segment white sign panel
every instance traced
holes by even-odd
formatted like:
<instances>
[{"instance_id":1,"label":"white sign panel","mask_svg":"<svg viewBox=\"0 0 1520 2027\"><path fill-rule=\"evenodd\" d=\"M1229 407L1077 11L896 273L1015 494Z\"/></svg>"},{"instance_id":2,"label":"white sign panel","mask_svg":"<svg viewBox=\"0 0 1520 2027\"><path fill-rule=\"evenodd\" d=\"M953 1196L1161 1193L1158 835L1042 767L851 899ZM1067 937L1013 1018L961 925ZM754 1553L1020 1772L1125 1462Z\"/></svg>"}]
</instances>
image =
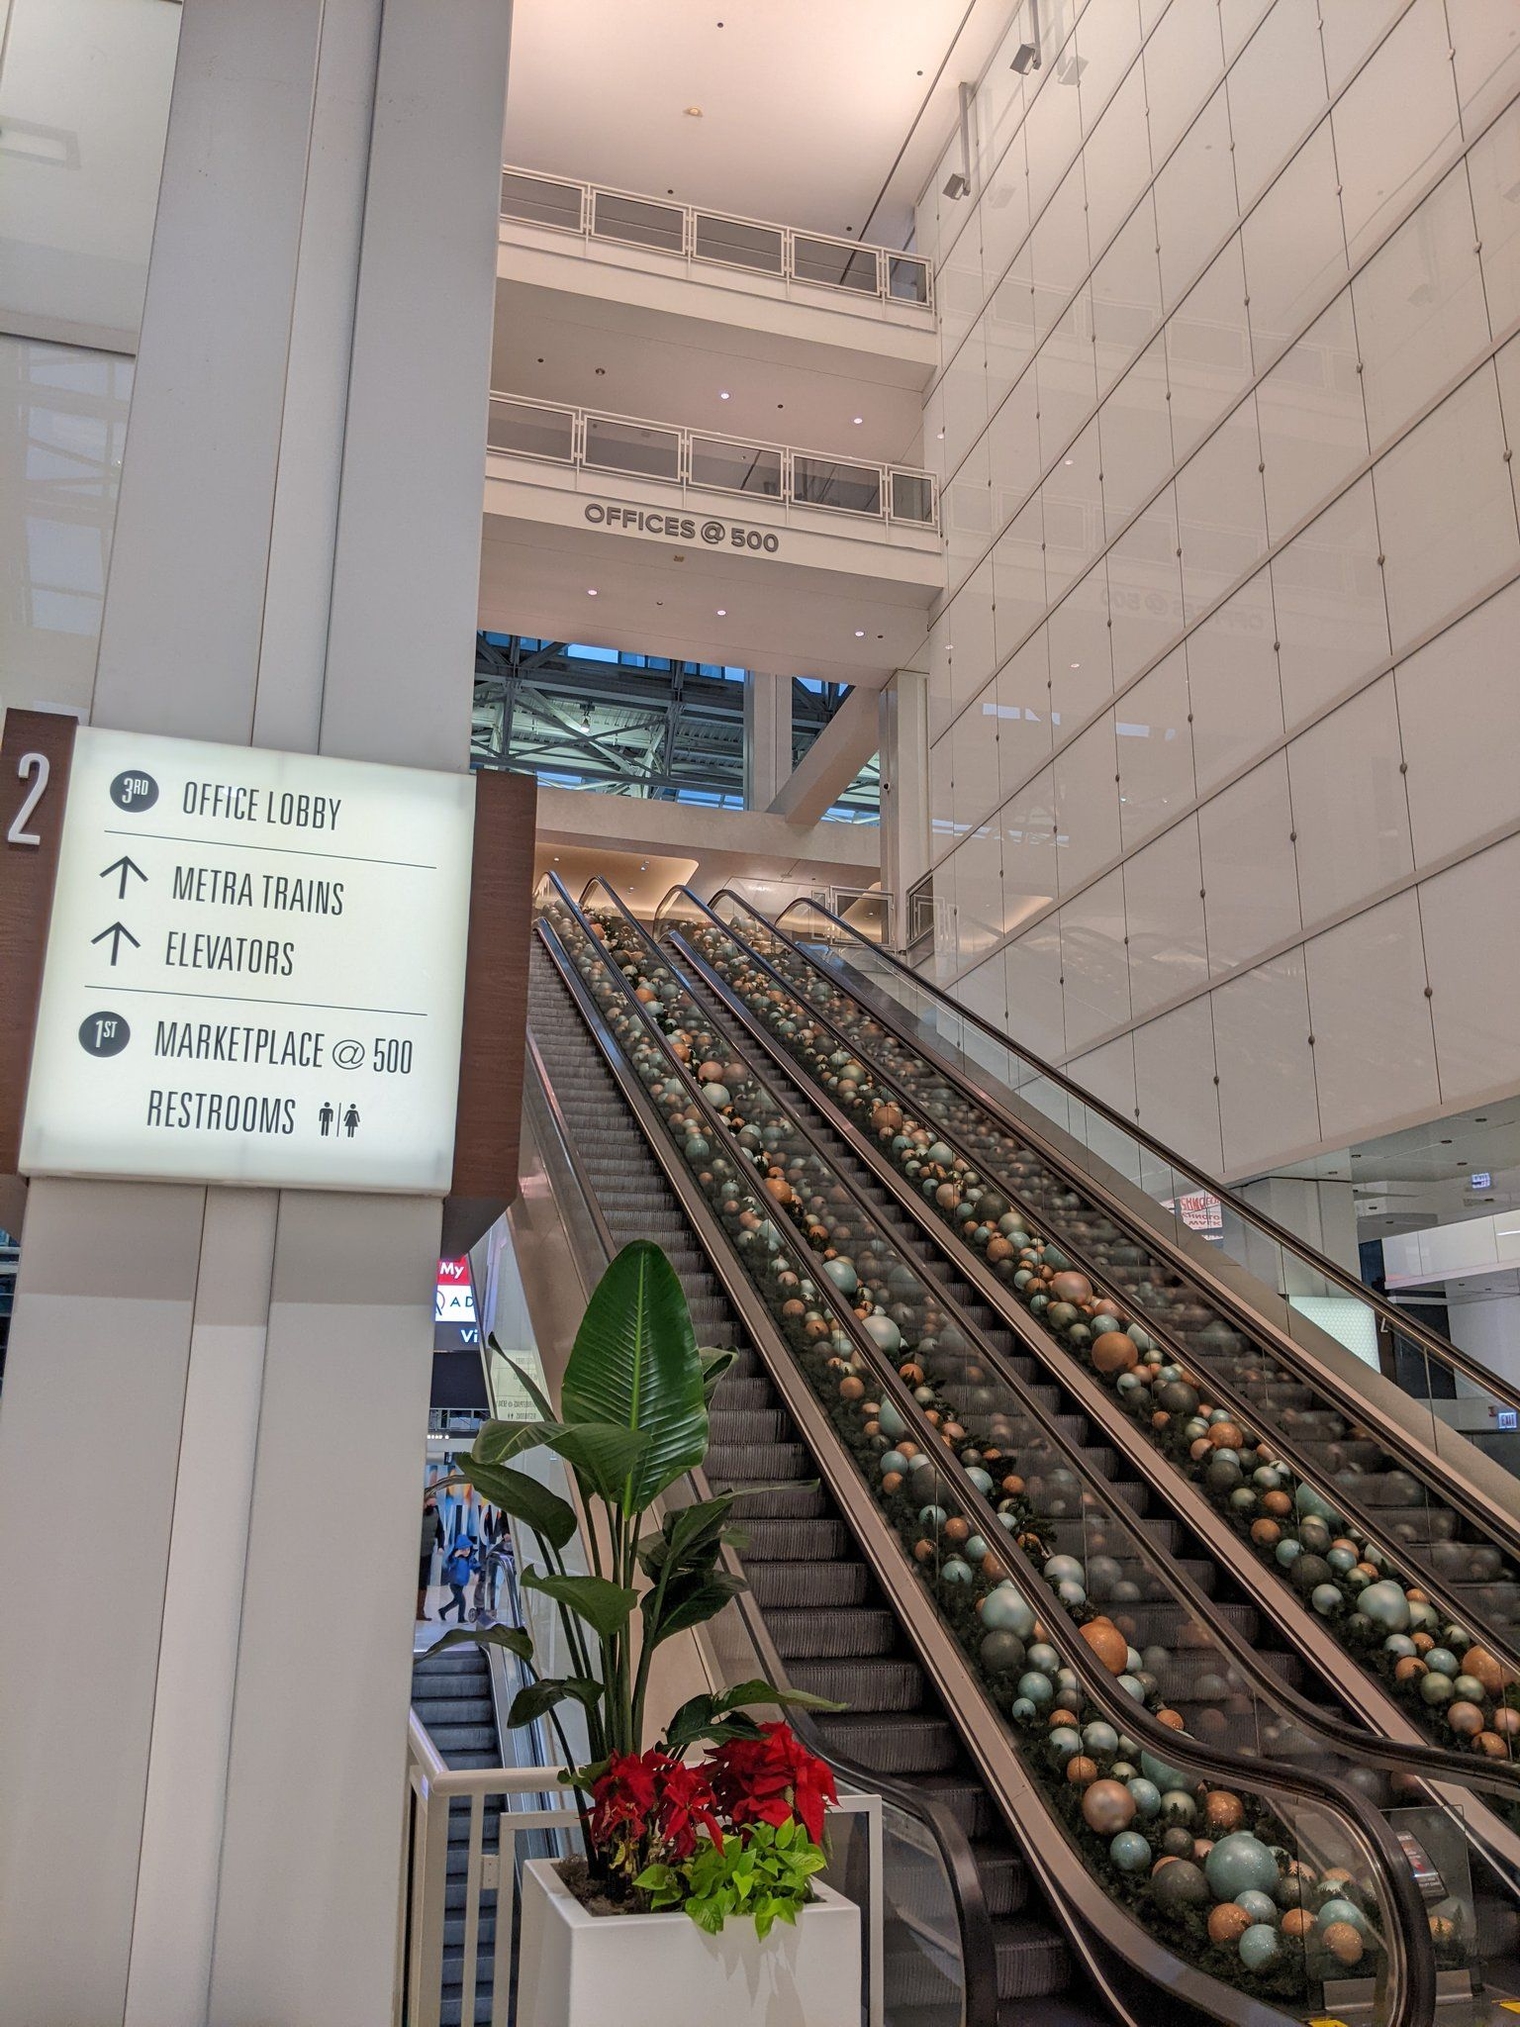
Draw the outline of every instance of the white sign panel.
<instances>
[{"instance_id":1,"label":"white sign panel","mask_svg":"<svg viewBox=\"0 0 1520 2027\"><path fill-rule=\"evenodd\" d=\"M452 1172L473 839L474 785L471 777L82 728L75 743L22 1139L22 1173L445 1194Z\"/></svg>"}]
</instances>

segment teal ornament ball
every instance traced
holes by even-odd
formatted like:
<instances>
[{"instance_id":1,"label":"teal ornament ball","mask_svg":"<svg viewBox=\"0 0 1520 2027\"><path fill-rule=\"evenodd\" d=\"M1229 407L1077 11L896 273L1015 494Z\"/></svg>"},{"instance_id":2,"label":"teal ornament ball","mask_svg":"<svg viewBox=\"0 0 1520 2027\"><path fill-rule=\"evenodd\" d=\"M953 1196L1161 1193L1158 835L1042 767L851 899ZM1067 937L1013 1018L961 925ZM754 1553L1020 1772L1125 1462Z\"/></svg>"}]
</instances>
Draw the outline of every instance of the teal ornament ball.
<instances>
[{"instance_id":1,"label":"teal ornament ball","mask_svg":"<svg viewBox=\"0 0 1520 2027\"><path fill-rule=\"evenodd\" d=\"M1425 1656L1427 1668L1435 1672L1455 1678L1460 1672L1460 1665L1454 1652L1448 1646L1432 1647Z\"/></svg>"},{"instance_id":2,"label":"teal ornament ball","mask_svg":"<svg viewBox=\"0 0 1520 2027\"><path fill-rule=\"evenodd\" d=\"M1084 1577L1083 1565L1074 1557L1062 1554L1050 1556L1045 1564L1043 1573L1047 1581L1053 1585L1066 1580L1082 1582Z\"/></svg>"},{"instance_id":3,"label":"teal ornament ball","mask_svg":"<svg viewBox=\"0 0 1520 2027\"><path fill-rule=\"evenodd\" d=\"M1315 1585L1310 1594L1310 1601L1314 1611L1323 1616L1329 1616L1337 1610L1342 1601L1341 1593L1336 1585L1328 1582Z\"/></svg>"},{"instance_id":4,"label":"teal ornament ball","mask_svg":"<svg viewBox=\"0 0 1520 2027\"><path fill-rule=\"evenodd\" d=\"M1142 1750L1140 1757L1141 1774L1162 1792L1185 1788L1187 1784L1187 1776Z\"/></svg>"},{"instance_id":5,"label":"teal ornament ball","mask_svg":"<svg viewBox=\"0 0 1520 2027\"><path fill-rule=\"evenodd\" d=\"M1325 1902L1318 1912L1316 1919L1318 1928L1322 1931L1337 1922L1347 1923L1365 1938L1370 1937L1370 1927L1365 1914L1353 1903L1344 1897L1336 1897Z\"/></svg>"},{"instance_id":6,"label":"teal ornament ball","mask_svg":"<svg viewBox=\"0 0 1520 2027\"><path fill-rule=\"evenodd\" d=\"M1083 1726L1082 1739L1085 1750L1093 1756L1114 1754L1118 1748L1118 1731L1107 1722L1099 1720Z\"/></svg>"},{"instance_id":7,"label":"teal ornament ball","mask_svg":"<svg viewBox=\"0 0 1520 2027\"><path fill-rule=\"evenodd\" d=\"M942 1566L941 1577L947 1584L968 1585L973 1581L971 1567L959 1558L951 1558Z\"/></svg>"},{"instance_id":8,"label":"teal ornament ball","mask_svg":"<svg viewBox=\"0 0 1520 2027\"><path fill-rule=\"evenodd\" d=\"M1043 1641L1030 1647L1028 1658L1031 1669L1038 1670L1044 1675L1053 1676L1061 1666L1059 1654L1054 1647Z\"/></svg>"},{"instance_id":9,"label":"teal ornament ball","mask_svg":"<svg viewBox=\"0 0 1520 2027\"><path fill-rule=\"evenodd\" d=\"M885 1315L871 1315L864 1320L863 1328L880 1350L890 1356L895 1356L902 1346L902 1336L898 1325Z\"/></svg>"},{"instance_id":10,"label":"teal ornament ball","mask_svg":"<svg viewBox=\"0 0 1520 2027\"><path fill-rule=\"evenodd\" d=\"M1110 1858L1121 1872L1133 1874L1147 1871L1151 1863L1151 1848L1146 1838L1137 1831L1127 1830L1115 1836L1109 1846Z\"/></svg>"},{"instance_id":11,"label":"teal ornament ball","mask_svg":"<svg viewBox=\"0 0 1520 2027\"><path fill-rule=\"evenodd\" d=\"M1248 1927L1239 1939L1238 1950L1241 1961L1247 1970L1257 1972L1270 1968L1276 1961L1282 1950L1281 1936L1276 1928L1263 1923Z\"/></svg>"},{"instance_id":12,"label":"teal ornament ball","mask_svg":"<svg viewBox=\"0 0 1520 2027\"><path fill-rule=\"evenodd\" d=\"M1128 1780L1126 1784L1135 1801L1138 1815L1145 1820L1159 1815L1161 1803L1161 1792L1152 1781L1140 1776Z\"/></svg>"},{"instance_id":13,"label":"teal ornament ball","mask_svg":"<svg viewBox=\"0 0 1520 2027\"><path fill-rule=\"evenodd\" d=\"M1081 1751L1082 1745L1081 1735L1074 1727L1058 1726L1048 1733L1049 1746L1063 1764Z\"/></svg>"},{"instance_id":14,"label":"teal ornament ball","mask_svg":"<svg viewBox=\"0 0 1520 2027\"><path fill-rule=\"evenodd\" d=\"M985 1496L989 1496L993 1489L993 1481L989 1473L979 1466L974 1466L967 1469L967 1476L971 1483ZM868 1319L868 1323L874 1321L889 1321L882 1317L881 1319Z\"/></svg>"},{"instance_id":15,"label":"teal ornament ball","mask_svg":"<svg viewBox=\"0 0 1520 2027\"><path fill-rule=\"evenodd\" d=\"M1265 1924L1275 1926L1281 1921L1279 1911L1270 1894L1257 1889L1248 1889L1235 1896L1235 1904L1248 1914L1253 1924Z\"/></svg>"},{"instance_id":16,"label":"teal ornament ball","mask_svg":"<svg viewBox=\"0 0 1520 2027\"><path fill-rule=\"evenodd\" d=\"M900 1451L893 1449L882 1453L878 1460L878 1467L883 1475L894 1472L903 1473L907 1470L908 1460Z\"/></svg>"},{"instance_id":17,"label":"teal ornament ball","mask_svg":"<svg viewBox=\"0 0 1520 2027\"><path fill-rule=\"evenodd\" d=\"M888 1399L882 1402L878 1412L877 1419L882 1432L889 1437L895 1439L903 1435L906 1429L906 1421L899 1409ZM840 1264L836 1262L828 1265Z\"/></svg>"},{"instance_id":18,"label":"teal ornament ball","mask_svg":"<svg viewBox=\"0 0 1520 2027\"><path fill-rule=\"evenodd\" d=\"M935 1532L944 1525L947 1518L946 1508L935 1505L928 1505L921 1509L918 1516L920 1526L930 1532ZM987 1620L984 1612L984 1621L989 1624L996 1624L1000 1622Z\"/></svg>"},{"instance_id":19,"label":"teal ornament ball","mask_svg":"<svg viewBox=\"0 0 1520 2027\"><path fill-rule=\"evenodd\" d=\"M1020 1677L1017 1686L1018 1697L1036 1707L1048 1706L1052 1702L1054 1694L1053 1686L1047 1676L1031 1669Z\"/></svg>"},{"instance_id":20,"label":"teal ornament ball","mask_svg":"<svg viewBox=\"0 0 1520 2027\"><path fill-rule=\"evenodd\" d=\"M823 1261L822 1266L823 1274L839 1292L848 1295L854 1294L858 1287L858 1278L855 1268L850 1260L841 1257Z\"/></svg>"},{"instance_id":21,"label":"teal ornament ball","mask_svg":"<svg viewBox=\"0 0 1520 2027\"><path fill-rule=\"evenodd\" d=\"M1251 1832L1235 1832L1218 1841L1205 1862L1208 1882L1218 1900L1233 1900L1246 1890L1268 1891L1276 1884L1279 1875L1277 1862L1269 1848Z\"/></svg>"},{"instance_id":22,"label":"teal ornament ball","mask_svg":"<svg viewBox=\"0 0 1520 2027\"><path fill-rule=\"evenodd\" d=\"M1452 1701L1455 1696L1455 1685L1452 1678L1436 1672L1429 1672L1419 1679L1419 1690L1422 1700L1432 1707L1439 1707Z\"/></svg>"},{"instance_id":23,"label":"teal ornament ball","mask_svg":"<svg viewBox=\"0 0 1520 2027\"><path fill-rule=\"evenodd\" d=\"M1182 1789L1173 1788L1161 1793L1161 1816L1164 1823L1172 1827L1191 1828L1196 1821L1197 1807L1192 1796Z\"/></svg>"},{"instance_id":24,"label":"teal ornament ball","mask_svg":"<svg viewBox=\"0 0 1520 2027\"><path fill-rule=\"evenodd\" d=\"M1000 1587L988 1594L983 1604L981 1616L984 1626L990 1629L1007 1631L1027 1640L1033 1631L1036 1616L1033 1611L1015 1589Z\"/></svg>"},{"instance_id":25,"label":"teal ornament ball","mask_svg":"<svg viewBox=\"0 0 1520 2027\"><path fill-rule=\"evenodd\" d=\"M1396 1581L1382 1579L1368 1585L1361 1593L1358 1601L1359 1609L1386 1633L1402 1633L1407 1631L1410 1621L1410 1606L1402 1588Z\"/></svg>"}]
</instances>

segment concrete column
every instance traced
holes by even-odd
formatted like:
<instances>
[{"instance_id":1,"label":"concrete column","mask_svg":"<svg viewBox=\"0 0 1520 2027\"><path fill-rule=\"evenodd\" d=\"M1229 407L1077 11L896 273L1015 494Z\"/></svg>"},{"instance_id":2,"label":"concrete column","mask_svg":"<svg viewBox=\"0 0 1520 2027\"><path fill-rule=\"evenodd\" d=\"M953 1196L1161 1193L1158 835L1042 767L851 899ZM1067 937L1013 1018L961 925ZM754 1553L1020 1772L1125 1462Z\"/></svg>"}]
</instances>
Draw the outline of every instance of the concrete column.
<instances>
[{"instance_id":1,"label":"concrete column","mask_svg":"<svg viewBox=\"0 0 1520 2027\"><path fill-rule=\"evenodd\" d=\"M32 1186L0 1429L0 1539L29 1546L0 1567L0 1794L0 2017L50 2027L370 2027L391 2009L418 1476L423 1457L440 1206L431 1199L39 1181ZM498 0L187 0L92 713L99 724L433 766L467 765L497 201L511 5ZM50 1494L51 1469L78 1491L62 1508ZM86 1944L60 1948L59 1909Z\"/></svg>"},{"instance_id":2,"label":"concrete column","mask_svg":"<svg viewBox=\"0 0 1520 2027\"><path fill-rule=\"evenodd\" d=\"M1240 1186L1239 1192L1250 1204L1359 1279L1360 1271L1354 1198L1350 1181L1271 1176ZM1246 1265L1275 1287L1282 1287L1282 1272L1276 1247L1268 1247L1248 1235ZM1289 1261L1286 1293L1323 1293L1321 1280L1310 1274L1297 1274ZM1260 1257L1255 1256L1259 1244L1265 1249Z\"/></svg>"},{"instance_id":3,"label":"concrete column","mask_svg":"<svg viewBox=\"0 0 1520 2027\"><path fill-rule=\"evenodd\" d=\"M907 912L907 895L930 867L928 677L915 670L899 670L882 690L879 699L882 885L894 898L894 943L904 949L911 933Z\"/></svg>"},{"instance_id":4,"label":"concrete column","mask_svg":"<svg viewBox=\"0 0 1520 2027\"><path fill-rule=\"evenodd\" d=\"M1448 1317L1451 1342L1510 1384L1520 1383L1520 1296L1498 1281L1493 1286L1478 1285L1448 1300Z\"/></svg>"},{"instance_id":5,"label":"concrete column","mask_svg":"<svg viewBox=\"0 0 1520 2027\"><path fill-rule=\"evenodd\" d=\"M744 772L746 809L767 810L793 771L792 748L792 679L753 672L746 675L744 689Z\"/></svg>"}]
</instances>

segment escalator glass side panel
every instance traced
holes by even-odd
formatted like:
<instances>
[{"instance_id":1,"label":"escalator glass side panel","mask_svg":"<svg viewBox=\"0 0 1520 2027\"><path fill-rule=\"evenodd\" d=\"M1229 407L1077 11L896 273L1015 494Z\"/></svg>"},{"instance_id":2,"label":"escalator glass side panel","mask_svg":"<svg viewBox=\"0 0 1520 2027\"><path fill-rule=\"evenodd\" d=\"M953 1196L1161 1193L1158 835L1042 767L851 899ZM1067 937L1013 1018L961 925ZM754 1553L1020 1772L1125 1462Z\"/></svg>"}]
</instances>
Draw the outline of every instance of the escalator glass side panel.
<instances>
[{"instance_id":1,"label":"escalator glass side panel","mask_svg":"<svg viewBox=\"0 0 1520 2027\"><path fill-rule=\"evenodd\" d=\"M1212 1179L1153 1142L1066 1078L978 1020L974 1014L809 899L789 905L778 924L821 969L837 974L848 989L907 1024L925 1049L1016 1111L1027 1109L1068 1143L1072 1162L1096 1176L1121 1177L1145 1204L1147 1216L1186 1250L1196 1234L1276 1294L1278 1326L1313 1352L1320 1344L1306 1326L1320 1325L1370 1368L1392 1377L1421 1408L1422 1439L1455 1471L1471 1470L1475 1450L1512 1474L1520 1474L1520 1445L1505 1438L1498 1416L1520 1407L1517 1391L1450 1344L1380 1301L1353 1276L1340 1273ZM1436 1402L1451 1402L1461 1392L1492 1436L1459 1429ZM737 897L723 896L713 905L743 929L754 914Z\"/></svg>"},{"instance_id":2,"label":"escalator glass side panel","mask_svg":"<svg viewBox=\"0 0 1520 2027\"><path fill-rule=\"evenodd\" d=\"M935 1353L934 1307L889 1241L846 1230L845 1191L796 1190L788 1167L808 1186L817 1179L798 1166L784 1114L767 1114L764 1091L709 1021L655 957L618 950L616 921L582 926L571 909L550 904L545 912L662 1116L681 1158L733 1237L738 1256L881 1510L887 1515L990 1702L1003 1714L1025 1766L1105 1894L1207 1975L1294 2011L1320 2006L1343 1949L1369 2003L1385 2011L1395 2000L1380 1975L1391 1930L1375 1911L1381 1871L1370 1848L1351 1861L1363 1833L1266 1758L1253 1761L1248 1789L1235 1754L1191 1742L1122 1627L1090 1606L1085 1579L1121 1589L1134 1582L1120 1557L1052 1555L1042 1585L1016 1546L1020 1535L1037 1554L1056 1515L1035 1513L1020 1473L991 1477L1001 1444L984 1444L971 1467L943 1427L959 1406L924 1366L894 1372L891 1361L911 1347ZM1303 1879L1329 1871L1364 1915L1357 1945L1320 1917ZM976 1405L988 1431L1016 1435L993 1389ZM1263 1873L1261 1888L1232 1882L1234 1854ZM1221 1678L1218 1690L1252 1723L1250 1703ZM1086 1546L1078 1492L1066 1539ZM967 1380L948 1347L940 1367L956 1388ZM1220 1915L1219 1907L1258 1890L1269 1898ZM1170 1649L1155 1656L1185 1690L1182 1673ZM1077 1634L1066 1608L1081 1611L1091 1631ZM1160 1723L1144 1714L1148 1702L1167 1712ZM1206 1677L1208 1654L1200 1650L1195 1675ZM829 1243L837 1230L853 1252Z\"/></svg>"},{"instance_id":3,"label":"escalator glass side panel","mask_svg":"<svg viewBox=\"0 0 1520 2027\"><path fill-rule=\"evenodd\" d=\"M1500 1760L1512 1760L1520 1735L1520 1693L1511 1656L1520 1606L1520 1579L1508 1557L1361 1429L1315 1396L1301 1375L1216 1313L1046 1157L979 1115L937 1070L761 925L748 946L711 918L687 938L810 1079L819 1083L912 1184L958 1244L975 1250L1014 1299L1115 1394L1154 1446L1204 1490L1261 1559L1305 1598L1358 1661L1374 1670L1436 1744ZM1451 1607L1443 1613L1426 1592L1431 1583Z\"/></svg>"}]
</instances>

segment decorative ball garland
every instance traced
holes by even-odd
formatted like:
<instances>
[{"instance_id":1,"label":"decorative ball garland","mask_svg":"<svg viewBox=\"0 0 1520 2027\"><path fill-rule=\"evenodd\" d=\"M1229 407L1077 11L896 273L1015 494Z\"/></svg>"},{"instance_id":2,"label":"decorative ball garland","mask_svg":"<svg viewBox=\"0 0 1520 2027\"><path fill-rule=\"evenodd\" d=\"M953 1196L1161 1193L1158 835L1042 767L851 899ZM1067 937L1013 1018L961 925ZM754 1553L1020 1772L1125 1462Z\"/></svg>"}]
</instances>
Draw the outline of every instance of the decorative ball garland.
<instances>
[{"instance_id":1,"label":"decorative ball garland","mask_svg":"<svg viewBox=\"0 0 1520 2027\"><path fill-rule=\"evenodd\" d=\"M929 1125L905 1114L897 1100L881 1094L871 1074L762 972L744 963L728 940L709 928L697 941L751 1010L875 1141L962 1241L979 1251L1045 1327L1107 1383L1158 1449L1203 1488L1263 1561L1304 1598L1358 1661L1378 1676L1437 1745L1506 1761L1520 1749L1520 1688L1513 1674L1460 1623L1442 1621L1416 1574L1401 1568L1383 1546L1355 1527L1275 1453L1263 1430L1243 1426L1207 1398L1207 1380L1167 1356L1118 1301L1097 1295L1091 1282ZM1437 1541L1432 1553L1443 1573L1492 1588L1509 1576L1499 1551L1489 1546ZM1410 1474L1388 1473L1383 1490L1412 1507L1422 1495ZM1270 1383L1271 1374L1248 1364L1234 1377L1253 1391ZM834 998L826 982L816 981L835 1019ZM1289 1409L1283 1417L1309 1424L1312 1414ZM1215 1319L1216 1329L1241 1346L1246 1342Z\"/></svg>"},{"instance_id":2,"label":"decorative ball garland","mask_svg":"<svg viewBox=\"0 0 1520 2027\"><path fill-rule=\"evenodd\" d=\"M1164 1702L1148 1660L1166 1666L1165 1650L1141 1655L1116 1620L1094 1609L1089 1595L1140 1593L1111 1558L1049 1554L1051 1520L1082 1506L1073 1473L1071 1486L1026 1483L995 1444L964 1442L968 1426L934 1381L965 1378L975 1370L932 1326L945 1320L908 1292L925 1284L878 1240L857 1259L830 1243L855 1237L821 1199L798 1194L807 1166L784 1117L760 1123L765 1095L707 1027L681 1025L681 988L640 950L618 950L620 922L594 923L644 1010L700 1084L705 1112L696 1108L598 956L582 952L582 967L594 994L807 1374L999 1706L1030 1741L1047 1794L1109 1889L1208 1971L1272 1998L1301 2000L1309 1979L1351 1969L1379 1948L1366 1901L1348 1874L1333 1868L1319 1879L1293 1857L1284 1825L1258 1799L1204 1788L1147 1754L1088 1703L1031 1609L977 1532L979 1517L952 1510L953 1497L892 1401L869 1398L869 1370L829 1316L820 1281L849 1303L881 1354L904 1359L899 1374L1006 1529L1037 1562L1094 1655L1126 1692L1180 1732L1185 1720ZM769 1207L782 1213L819 1260L818 1279L799 1274ZM713 1129L721 1124L740 1163L714 1152ZM1047 1494L1050 1512L1038 1518L1030 1494Z\"/></svg>"}]
</instances>

